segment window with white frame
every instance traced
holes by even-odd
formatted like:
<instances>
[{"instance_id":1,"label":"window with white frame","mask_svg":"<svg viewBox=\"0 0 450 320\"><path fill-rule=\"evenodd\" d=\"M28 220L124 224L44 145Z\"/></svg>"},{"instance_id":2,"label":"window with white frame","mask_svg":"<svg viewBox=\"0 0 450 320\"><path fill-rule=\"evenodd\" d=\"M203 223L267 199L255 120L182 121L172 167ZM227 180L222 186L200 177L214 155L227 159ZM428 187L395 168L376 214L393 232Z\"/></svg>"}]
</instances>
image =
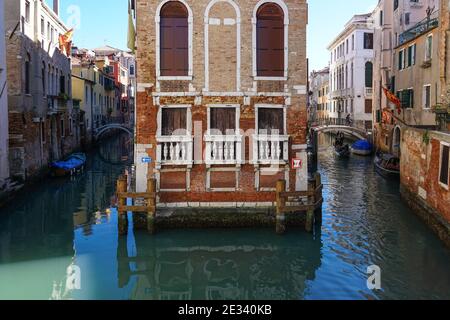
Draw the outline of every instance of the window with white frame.
<instances>
[{"instance_id":1,"label":"window with white frame","mask_svg":"<svg viewBox=\"0 0 450 320\"><path fill-rule=\"evenodd\" d=\"M434 36L430 35L426 37L425 54L425 62L430 61L432 60L433 46L433 37Z\"/></svg>"},{"instance_id":2,"label":"window with white frame","mask_svg":"<svg viewBox=\"0 0 450 320\"><path fill-rule=\"evenodd\" d=\"M450 172L450 143L446 143L442 142L441 145L440 156L440 160L439 181L440 185L447 189L448 189L450 184L449 180Z\"/></svg>"},{"instance_id":3,"label":"window with white frame","mask_svg":"<svg viewBox=\"0 0 450 320\"><path fill-rule=\"evenodd\" d=\"M260 0L254 10L253 21L253 73L256 80L286 80L288 73L288 36L289 16L287 7L282 0Z\"/></svg>"},{"instance_id":4,"label":"window with white frame","mask_svg":"<svg viewBox=\"0 0 450 320\"><path fill-rule=\"evenodd\" d=\"M429 85L424 85L423 90L423 108L426 109L430 109L431 107L431 85L427 84Z\"/></svg>"},{"instance_id":5,"label":"window with white frame","mask_svg":"<svg viewBox=\"0 0 450 320\"><path fill-rule=\"evenodd\" d=\"M171 108L167 107L162 109L161 128L161 135L163 136L182 135L186 135L187 131L187 108L174 108L176 107Z\"/></svg>"},{"instance_id":6,"label":"window with white frame","mask_svg":"<svg viewBox=\"0 0 450 320\"><path fill-rule=\"evenodd\" d=\"M157 39L156 43L157 47L157 77L164 80L174 80L188 77L192 77L192 44L193 20L191 10L184 1L165 1L160 5L156 19L157 25Z\"/></svg>"}]
</instances>

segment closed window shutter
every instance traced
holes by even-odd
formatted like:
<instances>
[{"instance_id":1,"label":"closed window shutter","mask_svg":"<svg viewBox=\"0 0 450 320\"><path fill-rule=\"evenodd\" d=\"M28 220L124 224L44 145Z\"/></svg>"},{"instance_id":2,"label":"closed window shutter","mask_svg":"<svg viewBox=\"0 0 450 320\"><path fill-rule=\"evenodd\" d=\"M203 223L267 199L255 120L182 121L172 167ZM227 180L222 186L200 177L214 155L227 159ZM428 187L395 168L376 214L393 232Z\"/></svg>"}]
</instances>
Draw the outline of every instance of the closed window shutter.
<instances>
[{"instance_id":1,"label":"closed window shutter","mask_svg":"<svg viewBox=\"0 0 450 320\"><path fill-rule=\"evenodd\" d=\"M189 66L189 46L188 15L187 10L182 3L174 1L170 1L161 9L160 32L160 68L162 76L188 76Z\"/></svg>"},{"instance_id":2,"label":"closed window shutter","mask_svg":"<svg viewBox=\"0 0 450 320\"><path fill-rule=\"evenodd\" d=\"M284 76L284 14L282 10L278 5L271 3L264 5L259 9L257 17L257 70L258 76L279 77Z\"/></svg>"},{"instance_id":3,"label":"closed window shutter","mask_svg":"<svg viewBox=\"0 0 450 320\"><path fill-rule=\"evenodd\" d=\"M279 108L259 108L258 111L258 126L259 134L275 134L284 135L284 113L283 109Z\"/></svg>"},{"instance_id":4,"label":"closed window shutter","mask_svg":"<svg viewBox=\"0 0 450 320\"><path fill-rule=\"evenodd\" d=\"M210 115L210 128L213 134L219 134L225 135L231 130L236 130L236 109L232 108L211 108Z\"/></svg>"},{"instance_id":5,"label":"closed window shutter","mask_svg":"<svg viewBox=\"0 0 450 320\"><path fill-rule=\"evenodd\" d=\"M444 184L444 185L448 185L449 183L449 169L450 151L450 147L446 146L443 146L442 151L441 167L440 178L440 182Z\"/></svg>"},{"instance_id":6,"label":"closed window shutter","mask_svg":"<svg viewBox=\"0 0 450 320\"><path fill-rule=\"evenodd\" d=\"M164 108L162 111L162 136L180 135L186 134L186 132L181 132L186 130L187 126L187 110L184 108Z\"/></svg>"}]
</instances>

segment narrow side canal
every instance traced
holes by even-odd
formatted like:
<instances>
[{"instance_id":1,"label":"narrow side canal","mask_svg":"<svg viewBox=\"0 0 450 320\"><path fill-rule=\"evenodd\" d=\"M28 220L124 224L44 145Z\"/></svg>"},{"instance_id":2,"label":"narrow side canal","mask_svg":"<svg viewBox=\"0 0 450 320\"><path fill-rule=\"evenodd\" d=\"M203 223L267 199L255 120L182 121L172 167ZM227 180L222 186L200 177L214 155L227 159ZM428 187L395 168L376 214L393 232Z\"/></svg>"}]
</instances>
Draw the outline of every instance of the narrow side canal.
<instances>
[{"instance_id":1,"label":"narrow side canal","mask_svg":"<svg viewBox=\"0 0 450 320\"><path fill-rule=\"evenodd\" d=\"M319 164L325 186L324 193L325 198L323 224L317 228L314 236L299 230L291 230L284 236L277 236L273 230L190 230L162 231L154 236L130 232L127 237L117 237L117 213L108 211L114 192L115 182L126 166L114 164L126 154L123 138L108 141L99 151L89 155L89 165L85 173L73 180L45 180L17 198L14 203L0 209L0 299L272 299L450 299L450 252L402 202L396 184L379 177L373 170L372 159L356 157L346 160L339 160L327 145L322 146ZM367 268L371 265L378 265L381 269L382 291L372 291L367 288ZM74 273L67 282L67 267Z\"/></svg>"}]
</instances>

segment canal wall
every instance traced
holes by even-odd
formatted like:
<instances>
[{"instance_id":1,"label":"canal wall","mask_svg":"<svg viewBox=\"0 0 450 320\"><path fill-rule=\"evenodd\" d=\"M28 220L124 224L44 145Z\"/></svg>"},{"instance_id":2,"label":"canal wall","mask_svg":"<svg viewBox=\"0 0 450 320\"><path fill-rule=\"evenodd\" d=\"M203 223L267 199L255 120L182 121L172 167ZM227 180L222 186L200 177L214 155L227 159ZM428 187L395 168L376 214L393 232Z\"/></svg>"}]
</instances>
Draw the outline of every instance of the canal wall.
<instances>
[{"instance_id":1,"label":"canal wall","mask_svg":"<svg viewBox=\"0 0 450 320\"><path fill-rule=\"evenodd\" d=\"M449 152L448 146L450 146L450 134L446 133L417 129L408 127L402 130L401 149L401 193L403 198L414 211L439 237L450 248L450 202L448 155L444 154Z\"/></svg>"}]
</instances>

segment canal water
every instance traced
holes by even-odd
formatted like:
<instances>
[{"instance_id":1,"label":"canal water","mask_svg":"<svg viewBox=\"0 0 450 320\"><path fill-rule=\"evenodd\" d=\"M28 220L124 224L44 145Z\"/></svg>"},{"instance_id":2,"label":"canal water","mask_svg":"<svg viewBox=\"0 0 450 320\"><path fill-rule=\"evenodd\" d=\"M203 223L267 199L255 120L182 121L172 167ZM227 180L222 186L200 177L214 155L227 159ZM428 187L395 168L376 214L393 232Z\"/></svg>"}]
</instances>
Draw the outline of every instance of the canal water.
<instances>
[{"instance_id":1,"label":"canal water","mask_svg":"<svg viewBox=\"0 0 450 320\"><path fill-rule=\"evenodd\" d=\"M396 184L377 175L374 171L371 158L353 157L349 160L338 159L327 145L322 145L319 160L319 169L323 177L325 201L322 226L317 227L314 236L291 228L285 236L277 236L273 230L189 230L161 231L154 236L131 230L127 237L117 237L117 212L108 210L113 200L115 181L125 168L120 162L126 153L126 136L106 142L98 152L89 155L89 164L84 174L72 180L45 180L18 197L11 205L0 209L0 299L294 299L450 299L450 252L402 202ZM367 267L377 265L381 272L381 290L370 291L367 286Z\"/></svg>"}]
</instances>

